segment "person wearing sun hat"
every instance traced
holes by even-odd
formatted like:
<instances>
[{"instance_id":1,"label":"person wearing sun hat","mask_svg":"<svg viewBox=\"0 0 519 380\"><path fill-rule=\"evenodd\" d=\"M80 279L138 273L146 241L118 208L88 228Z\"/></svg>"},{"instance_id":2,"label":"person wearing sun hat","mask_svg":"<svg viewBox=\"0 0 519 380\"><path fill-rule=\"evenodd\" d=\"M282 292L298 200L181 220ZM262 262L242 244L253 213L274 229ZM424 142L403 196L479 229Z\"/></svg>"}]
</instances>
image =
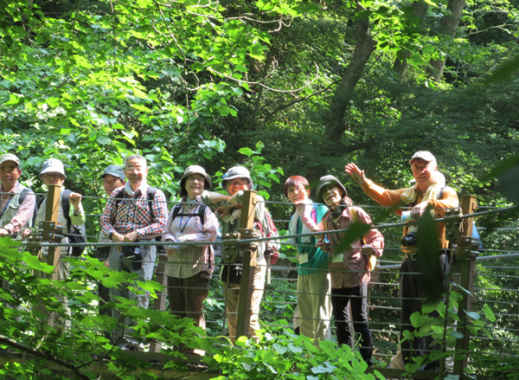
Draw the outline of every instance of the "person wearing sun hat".
<instances>
[{"instance_id":1,"label":"person wearing sun hat","mask_svg":"<svg viewBox=\"0 0 519 380\"><path fill-rule=\"evenodd\" d=\"M203 312L203 301L208 295L210 279L214 270L214 249L212 245L208 244L203 246L189 245L167 246L168 259L166 270L168 278L168 290L169 306L172 314L193 319L195 325L205 329L205 320ZM167 231L162 239L166 241L180 242L215 241L217 237L219 226L217 217L203 201L203 193L211 188L211 180L204 168L198 165L191 165L186 168L180 181L180 188L181 202L173 207L168 218Z\"/></svg>"},{"instance_id":2,"label":"person wearing sun hat","mask_svg":"<svg viewBox=\"0 0 519 380\"><path fill-rule=\"evenodd\" d=\"M386 207L399 207L398 214L402 213L401 207L410 208L410 216L414 219L420 218L429 206L435 219L444 216L449 210L458 209L459 201L456 191L448 186L438 186L441 181L437 174L438 168L436 157L429 151L419 150L414 153L409 160L410 168L415 181L412 186L398 189L386 189L365 176L365 172L353 163L348 163L344 169L369 197L379 204ZM406 224L403 228L401 250L404 256L400 271L400 281L402 308L401 317L401 342L402 355L405 363L412 363L412 358L427 355L430 350L430 337L416 337L412 340L403 340L403 333L406 329L413 332L414 328L410 321L410 317L413 312L421 310L422 304L421 300L425 295L422 277L415 274L420 272L416 259L417 245L416 235L410 230L413 226ZM436 231L440 249L444 252L449 250L449 242L446 238L446 224L438 221ZM438 277L438 287L441 286L442 279ZM432 362L431 368L437 366L437 362Z\"/></svg>"},{"instance_id":3,"label":"person wearing sun hat","mask_svg":"<svg viewBox=\"0 0 519 380\"><path fill-rule=\"evenodd\" d=\"M348 232L331 233L327 235L328 242L322 245L328 252L329 269L331 276L331 297L338 344L352 345L353 341L349 329L349 319L348 307L351 307L351 317L355 332L360 335L360 352L365 361L370 365L373 351L371 333L368 326L368 302L367 293L371 272L374 268L376 259L382 255L384 246L384 236L376 229L370 228L361 238L353 241L348 249L338 251L338 248ZM317 199L325 204L330 209L322 219L323 230L346 230L354 223L372 224L371 217L361 208L354 205L344 185L333 175L324 175L320 179L317 191Z\"/></svg>"},{"instance_id":4,"label":"person wearing sun hat","mask_svg":"<svg viewBox=\"0 0 519 380\"><path fill-rule=\"evenodd\" d=\"M24 227L30 227L32 222L36 201L34 192L30 189L22 185L18 181L21 175L20 161L17 156L11 153L7 153L0 156L0 237L5 236L15 237L21 232Z\"/></svg>"},{"instance_id":5,"label":"person wearing sun hat","mask_svg":"<svg viewBox=\"0 0 519 380\"><path fill-rule=\"evenodd\" d=\"M250 171L243 166L233 166L226 171L222 177L222 185L231 197L227 204L219 214L223 236L229 236L238 231L241 213L241 209L237 205L245 191L252 190L254 186ZM268 273L269 260L274 257L279 248L279 242L275 240L253 242L257 249L257 266L251 268L252 289L249 293L249 309L250 317L247 323L249 337L256 337L256 332L260 328L259 319L260 306L263 296ZM240 283L237 276L233 276L235 265L241 265L241 252L236 256L236 249L228 246L223 246L222 253L224 260L229 260L224 265L222 279L224 284L225 308L230 339L234 342L237 338L237 321L238 303L240 295ZM272 220L271 214L265 205L265 200L257 194L254 209L254 236L260 238L278 236L277 230Z\"/></svg>"},{"instance_id":6,"label":"person wearing sun hat","mask_svg":"<svg viewBox=\"0 0 519 380\"><path fill-rule=\"evenodd\" d=\"M70 200L69 215L65 215L61 202L58 212L58 224L65 226L69 224L76 226L84 225L85 221L85 215L82 203L82 195L65 189L64 184L66 177L64 165L61 160L54 158L50 158L43 163L39 176L42 181L46 186L53 185L57 185L62 187L61 192L62 197L66 191ZM35 224L36 227L45 220L46 202L46 197L38 208ZM70 218L70 222L66 221Z\"/></svg>"}]
</instances>

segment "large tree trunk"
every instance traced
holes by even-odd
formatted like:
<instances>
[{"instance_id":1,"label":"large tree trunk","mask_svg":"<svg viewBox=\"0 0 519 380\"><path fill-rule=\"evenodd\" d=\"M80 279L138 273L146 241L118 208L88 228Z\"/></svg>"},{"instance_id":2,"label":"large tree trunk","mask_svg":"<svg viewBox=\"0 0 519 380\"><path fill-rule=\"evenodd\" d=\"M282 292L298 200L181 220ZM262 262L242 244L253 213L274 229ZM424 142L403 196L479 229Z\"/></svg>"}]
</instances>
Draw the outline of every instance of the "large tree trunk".
<instances>
[{"instance_id":1,"label":"large tree trunk","mask_svg":"<svg viewBox=\"0 0 519 380\"><path fill-rule=\"evenodd\" d=\"M439 33L439 35L443 35L449 37L454 37L460 21L462 14L463 9L465 6L465 0L449 0L448 5L448 13L442 18ZM431 67L432 75L434 79L439 80L442 78L445 64L445 59L444 58L437 60L431 60Z\"/></svg>"},{"instance_id":2,"label":"large tree trunk","mask_svg":"<svg viewBox=\"0 0 519 380\"><path fill-rule=\"evenodd\" d=\"M420 32L421 30L428 7L427 3L422 0L418 0L411 5L410 9L410 13L408 19L409 24L411 24L413 29ZM410 56L410 52L408 49L404 48L397 53L397 57L394 63L393 69L398 73L402 81L406 81L408 76L408 67L407 60Z\"/></svg>"},{"instance_id":3,"label":"large tree trunk","mask_svg":"<svg viewBox=\"0 0 519 380\"><path fill-rule=\"evenodd\" d=\"M361 77L365 66L372 52L375 48L375 43L371 36L369 24L369 14L366 12L362 12L357 20L355 25L356 31L357 43L351 61L335 91L334 97L331 104L326 126L326 134L330 141L335 143L340 142L346 129L345 119L345 115L349 107L349 104L353 96L356 84Z\"/></svg>"}]
</instances>

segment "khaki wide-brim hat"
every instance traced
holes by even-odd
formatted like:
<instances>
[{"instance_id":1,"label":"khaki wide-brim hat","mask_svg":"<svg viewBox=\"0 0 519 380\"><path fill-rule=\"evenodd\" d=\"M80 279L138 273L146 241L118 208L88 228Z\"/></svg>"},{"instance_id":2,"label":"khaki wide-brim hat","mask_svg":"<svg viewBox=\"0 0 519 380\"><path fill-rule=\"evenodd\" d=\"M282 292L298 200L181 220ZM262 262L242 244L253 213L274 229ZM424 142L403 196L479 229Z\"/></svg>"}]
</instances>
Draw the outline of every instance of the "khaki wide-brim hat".
<instances>
[{"instance_id":1,"label":"khaki wide-brim hat","mask_svg":"<svg viewBox=\"0 0 519 380\"><path fill-rule=\"evenodd\" d=\"M254 186L249 170L246 167L242 166L234 166L227 170L225 174L222 177L222 184L225 188L227 182L237 178L244 178L248 180L250 185L251 190Z\"/></svg>"},{"instance_id":2,"label":"khaki wide-brim hat","mask_svg":"<svg viewBox=\"0 0 519 380\"><path fill-rule=\"evenodd\" d=\"M316 191L318 201L323 202L324 202L323 197L324 189L330 185L335 185L339 187L342 191L343 192L342 197L346 196L348 195L347 191L345 187L335 176L331 175L326 175L321 177L320 176L319 184Z\"/></svg>"},{"instance_id":3,"label":"khaki wide-brim hat","mask_svg":"<svg viewBox=\"0 0 519 380\"><path fill-rule=\"evenodd\" d=\"M180 183L180 193L181 197L187 196L187 192L185 189L185 182L190 175L198 174L203 176L205 181L205 189L210 189L212 185L211 179L203 167L198 165L189 165L185 170L181 178Z\"/></svg>"}]
</instances>

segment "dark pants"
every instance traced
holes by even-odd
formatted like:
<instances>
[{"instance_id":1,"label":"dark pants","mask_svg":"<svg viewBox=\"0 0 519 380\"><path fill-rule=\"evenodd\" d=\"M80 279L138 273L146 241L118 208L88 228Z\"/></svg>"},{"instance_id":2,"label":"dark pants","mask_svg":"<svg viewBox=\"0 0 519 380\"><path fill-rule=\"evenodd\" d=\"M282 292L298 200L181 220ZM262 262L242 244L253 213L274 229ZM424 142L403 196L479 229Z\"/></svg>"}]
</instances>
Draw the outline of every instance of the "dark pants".
<instances>
[{"instance_id":1,"label":"dark pants","mask_svg":"<svg viewBox=\"0 0 519 380\"><path fill-rule=\"evenodd\" d=\"M172 313L180 317L190 318L194 320L195 325L205 329L205 319L203 313L203 301L208 296L209 280L209 274L205 272L201 272L194 276L185 279L172 277L168 277L168 289L169 307Z\"/></svg>"},{"instance_id":2,"label":"dark pants","mask_svg":"<svg viewBox=\"0 0 519 380\"><path fill-rule=\"evenodd\" d=\"M98 283L98 295L100 299L99 302L99 314L102 315L106 315L110 316L112 315L112 311L108 308L107 307L107 303L111 301L110 300L109 288L104 287L101 283Z\"/></svg>"},{"instance_id":3,"label":"dark pants","mask_svg":"<svg viewBox=\"0 0 519 380\"><path fill-rule=\"evenodd\" d=\"M403 331L408 330L412 332L415 330L410 321L410 317L414 312L421 311L424 296L423 289L423 275L419 274L419 270L415 261L411 259L407 258L402 263L400 270L400 278L401 300L402 307L401 316L401 339L403 339ZM411 363L413 357L422 357L430 353L431 350L438 348L432 345L432 339L429 335L425 337L416 337L412 340L407 340L401 344L402 355L405 363ZM427 368L433 368L437 366L439 362L433 362Z\"/></svg>"},{"instance_id":4,"label":"dark pants","mask_svg":"<svg viewBox=\"0 0 519 380\"><path fill-rule=\"evenodd\" d=\"M360 335L360 352L365 361L370 363L373 349L371 333L368 326L367 297L367 283L357 287L349 288L332 289L332 298L333 312L336 329L336 333L338 344L347 344L351 346L352 342L349 326L349 322L348 303L351 307L351 312L353 320L353 326L356 333Z\"/></svg>"}]
</instances>

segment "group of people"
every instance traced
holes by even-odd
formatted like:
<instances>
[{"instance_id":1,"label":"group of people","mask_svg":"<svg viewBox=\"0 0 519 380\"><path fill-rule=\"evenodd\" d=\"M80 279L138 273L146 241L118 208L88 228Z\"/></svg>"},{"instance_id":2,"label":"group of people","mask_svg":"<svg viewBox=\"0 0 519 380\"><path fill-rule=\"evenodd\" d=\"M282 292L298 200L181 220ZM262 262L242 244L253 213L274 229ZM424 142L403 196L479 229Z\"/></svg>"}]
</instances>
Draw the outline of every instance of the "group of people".
<instances>
[{"instance_id":1,"label":"group of people","mask_svg":"<svg viewBox=\"0 0 519 380\"><path fill-rule=\"evenodd\" d=\"M222 185L226 194L211 191L212 180L203 167L194 164L186 168L180 180L181 201L169 210L164 192L147 184L148 167L146 159L138 154L125 158L124 166L109 165L102 174L103 185L108 198L101 219L100 241L131 242L136 244L106 247L99 256L110 269L137 273L141 280L151 280L156 266L157 247L152 240L168 241L166 267L169 308L176 315L193 319L195 325L205 328L203 301L208 296L209 282L214 271L214 245L210 243L238 232L241 213L239 202L245 191L254 189L251 173L243 166L232 167L222 176ZM371 333L368 326L367 293L371 273L384 250L384 237L372 224L372 219L363 209L354 205L345 186L333 175L322 175L316 190L317 204L310 199L310 182L304 176L296 175L285 179L284 194L296 208L288 227L297 251L298 270L297 287L297 305L294 315L294 324L303 335L319 340L328 337L332 314L338 343L352 345L349 321L360 336L360 352L367 363L371 362L373 349ZM449 209L459 207L456 192L445 184L445 178L438 170L436 159L429 151L417 151L409 161L415 183L410 187L394 190L385 189L366 177L365 172L352 162L345 166L345 171L371 199L383 206L409 210L411 217L417 220L428 208L439 218ZM0 236L16 236L44 218L45 206L37 208L34 192L18 183L21 172L20 161L14 154L0 155ZM247 323L249 336L255 336L259 326L259 313L269 265L274 259L279 248L278 234L264 200L259 196L254 205L254 224L252 236L275 238L255 242L256 265L251 268L252 288L249 294L249 319ZM401 267L402 329L412 330L410 315L420 309L423 296L420 276L412 275L416 270L416 244L403 244L404 259ZM236 246L222 245L222 257L227 265L222 274L229 335L233 341L237 336L237 317L240 283L241 254ZM60 207L58 223L64 226L84 224L85 218L80 193L68 192L67 197L70 207ZM63 185L66 177L63 162L50 158L44 164L39 176L45 184ZM425 339L417 338L402 343L403 358L406 362L428 349ZM100 299L106 302L127 291L123 289L107 289L100 286ZM145 292L126 295L135 298L139 307L148 308L150 296ZM349 226L364 225L362 233L347 244ZM444 224L438 223L438 238L443 249L448 249ZM412 233L410 224L403 229L404 239ZM118 339L124 342L127 332L122 327ZM62 267L60 279L66 277L66 266ZM198 241L206 244L184 244ZM36 219L31 215L38 208Z\"/></svg>"}]
</instances>

